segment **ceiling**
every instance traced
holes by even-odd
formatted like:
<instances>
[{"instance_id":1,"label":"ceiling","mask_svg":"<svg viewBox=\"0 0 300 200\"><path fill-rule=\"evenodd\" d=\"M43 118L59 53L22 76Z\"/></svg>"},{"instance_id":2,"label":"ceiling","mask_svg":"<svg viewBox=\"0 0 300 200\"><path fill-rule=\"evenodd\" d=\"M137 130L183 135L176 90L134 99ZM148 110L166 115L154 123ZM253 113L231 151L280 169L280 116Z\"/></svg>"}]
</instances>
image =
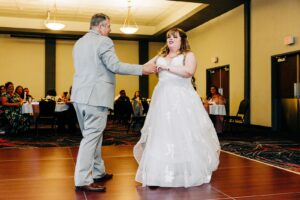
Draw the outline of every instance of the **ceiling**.
<instances>
[{"instance_id":1,"label":"ceiling","mask_svg":"<svg viewBox=\"0 0 300 200\"><path fill-rule=\"evenodd\" d=\"M121 33L120 28L124 21L127 14L128 0L0 0L0 33L22 33L39 34L74 35L81 35L89 29L89 22L92 15L96 13L102 12L111 17L112 33L113 36L128 38L132 37L139 38L160 38L167 29L176 26L181 28L187 31L221 14L230 10L244 2L243 0L186 0L182 1L172 0L131 0L132 10L132 15L139 28L138 32L133 36L128 36ZM50 10L52 18L56 14L56 20L65 24L66 26L63 30L54 32L47 30L44 23Z\"/></svg>"}]
</instances>

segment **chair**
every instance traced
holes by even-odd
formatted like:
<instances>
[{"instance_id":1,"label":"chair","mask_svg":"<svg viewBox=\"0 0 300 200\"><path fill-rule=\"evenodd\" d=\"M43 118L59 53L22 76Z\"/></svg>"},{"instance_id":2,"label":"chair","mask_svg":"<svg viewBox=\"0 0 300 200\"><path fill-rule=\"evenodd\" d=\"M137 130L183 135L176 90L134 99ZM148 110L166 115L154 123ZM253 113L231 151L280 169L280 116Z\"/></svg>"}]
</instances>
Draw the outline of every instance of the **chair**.
<instances>
[{"instance_id":1,"label":"chair","mask_svg":"<svg viewBox=\"0 0 300 200\"><path fill-rule=\"evenodd\" d=\"M133 109L131 104L129 100L122 100L118 99L120 100L116 100L114 104L114 117L115 115L114 121L117 121L123 124L127 125L129 121L131 116L133 113Z\"/></svg>"},{"instance_id":2,"label":"chair","mask_svg":"<svg viewBox=\"0 0 300 200\"><path fill-rule=\"evenodd\" d=\"M249 101L246 99L245 99L241 101L239 107L237 114L234 116L224 116L224 126L225 128L229 126L229 129L231 129L231 124L240 124L244 125L245 123L245 116L248 114L249 110Z\"/></svg>"},{"instance_id":3,"label":"chair","mask_svg":"<svg viewBox=\"0 0 300 200\"><path fill-rule=\"evenodd\" d=\"M10 127L9 123L4 114L4 111L0 109L0 134L7 134L5 133L9 132Z\"/></svg>"},{"instance_id":4,"label":"chair","mask_svg":"<svg viewBox=\"0 0 300 200\"><path fill-rule=\"evenodd\" d=\"M38 136L38 126L42 121L50 123L48 122L50 122L52 130L56 133L56 121L55 110L56 102L52 100L43 100L39 102L39 113L35 120L35 129Z\"/></svg>"},{"instance_id":5,"label":"chair","mask_svg":"<svg viewBox=\"0 0 300 200\"><path fill-rule=\"evenodd\" d=\"M143 126L146 116L137 116L131 115L131 119L129 120L127 132L128 134L131 128L134 131L140 131L140 130Z\"/></svg>"}]
</instances>

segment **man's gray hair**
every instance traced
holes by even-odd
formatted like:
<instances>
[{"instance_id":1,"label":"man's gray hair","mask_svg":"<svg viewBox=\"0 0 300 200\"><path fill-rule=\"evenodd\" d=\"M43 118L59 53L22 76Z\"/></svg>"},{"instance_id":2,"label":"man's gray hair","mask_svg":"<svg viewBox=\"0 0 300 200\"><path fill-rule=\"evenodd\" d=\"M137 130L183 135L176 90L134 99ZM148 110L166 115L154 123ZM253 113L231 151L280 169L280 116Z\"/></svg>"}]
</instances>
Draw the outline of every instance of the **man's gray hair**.
<instances>
[{"instance_id":1,"label":"man's gray hair","mask_svg":"<svg viewBox=\"0 0 300 200\"><path fill-rule=\"evenodd\" d=\"M98 13L94 15L93 15L90 22L90 29L92 29L92 27L98 26L100 23L105 22L105 21L110 19L109 16L106 15L102 13Z\"/></svg>"}]
</instances>

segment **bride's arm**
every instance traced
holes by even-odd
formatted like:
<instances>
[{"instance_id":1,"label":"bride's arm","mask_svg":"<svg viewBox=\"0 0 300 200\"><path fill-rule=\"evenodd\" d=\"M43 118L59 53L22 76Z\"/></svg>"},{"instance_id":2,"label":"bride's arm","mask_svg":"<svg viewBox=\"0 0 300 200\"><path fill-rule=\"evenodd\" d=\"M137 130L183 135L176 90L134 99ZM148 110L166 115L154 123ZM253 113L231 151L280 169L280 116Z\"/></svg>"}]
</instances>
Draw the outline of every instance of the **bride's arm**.
<instances>
[{"instance_id":1,"label":"bride's arm","mask_svg":"<svg viewBox=\"0 0 300 200\"><path fill-rule=\"evenodd\" d=\"M144 64L156 64L156 60L158 59L158 56L156 56L151 59L146 63Z\"/></svg>"},{"instance_id":2,"label":"bride's arm","mask_svg":"<svg viewBox=\"0 0 300 200\"><path fill-rule=\"evenodd\" d=\"M189 78L193 76L196 70L197 66L197 64L195 56L192 52L186 53L185 64L184 66L177 67L179 66L162 66L158 65L158 68L161 70L165 70L177 75L187 78Z\"/></svg>"}]
</instances>

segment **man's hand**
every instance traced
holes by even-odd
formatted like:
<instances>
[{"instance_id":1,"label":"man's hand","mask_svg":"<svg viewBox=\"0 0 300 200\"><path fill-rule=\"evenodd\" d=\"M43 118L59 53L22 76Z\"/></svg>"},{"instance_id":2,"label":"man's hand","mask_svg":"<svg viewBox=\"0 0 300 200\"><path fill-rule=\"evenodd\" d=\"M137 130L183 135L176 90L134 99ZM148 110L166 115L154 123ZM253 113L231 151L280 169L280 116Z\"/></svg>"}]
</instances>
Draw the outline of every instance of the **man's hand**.
<instances>
[{"instance_id":1,"label":"man's hand","mask_svg":"<svg viewBox=\"0 0 300 200\"><path fill-rule=\"evenodd\" d=\"M144 64L143 67L143 75L148 75L154 73L158 72L157 71L156 65L154 64L148 63L150 64Z\"/></svg>"}]
</instances>

